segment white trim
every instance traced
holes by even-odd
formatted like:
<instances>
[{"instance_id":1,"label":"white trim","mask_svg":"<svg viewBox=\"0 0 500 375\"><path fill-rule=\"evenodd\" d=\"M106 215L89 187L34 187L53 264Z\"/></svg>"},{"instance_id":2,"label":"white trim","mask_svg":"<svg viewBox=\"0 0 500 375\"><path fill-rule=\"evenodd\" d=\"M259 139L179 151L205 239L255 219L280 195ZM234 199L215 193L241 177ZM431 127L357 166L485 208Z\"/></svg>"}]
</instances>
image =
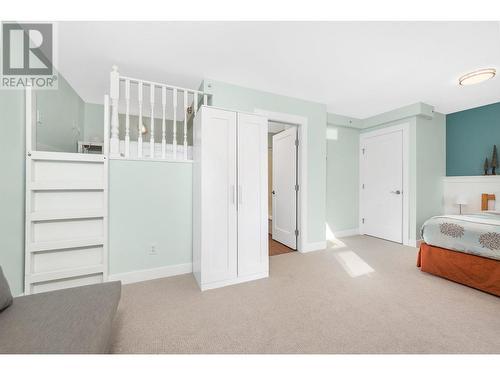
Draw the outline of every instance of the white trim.
<instances>
[{"instance_id":1,"label":"white trim","mask_svg":"<svg viewBox=\"0 0 500 375\"><path fill-rule=\"evenodd\" d=\"M492 183L499 184L500 182L500 175L491 175L483 176L485 175L482 175L478 176L449 176L443 177L443 181L449 183Z\"/></svg>"},{"instance_id":2,"label":"white trim","mask_svg":"<svg viewBox=\"0 0 500 375\"><path fill-rule=\"evenodd\" d=\"M359 228L354 228L350 229L341 231L336 231L338 232L333 233L335 238L340 238L358 235L360 234Z\"/></svg>"},{"instance_id":3,"label":"white trim","mask_svg":"<svg viewBox=\"0 0 500 375\"><path fill-rule=\"evenodd\" d=\"M212 289L219 288L227 286L234 285L250 281L267 278L269 277L269 272L267 271L242 277L238 277L233 279L226 280L214 282L202 284L200 286L201 291L204 291Z\"/></svg>"},{"instance_id":4,"label":"white trim","mask_svg":"<svg viewBox=\"0 0 500 375\"><path fill-rule=\"evenodd\" d=\"M75 153L44 151L37 151L31 150L31 159L34 160L59 161L70 161L74 162L95 163L104 163L105 159L104 155L100 154L91 154Z\"/></svg>"},{"instance_id":5,"label":"white trim","mask_svg":"<svg viewBox=\"0 0 500 375\"><path fill-rule=\"evenodd\" d=\"M183 274L192 273L192 263L187 263L183 264L179 264L161 267L142 270L128 272L122 273L111 274L107 277L109 281L120 281L124 284L127 284L139 282L156 279L174 276Z\"/></svg>"},{"instance_id":6,"label":"white trim","mask_svg":"<svg viewBox=\"0 0 500 375\"><path fill-rule=\"evenodd\" d=\"M359 182L359 233L364 234L364 226L362 222L363 214L363 194L362 189L363 161L363 155L362 150L364 146L363 141L367 138L378 136L395 132L402 131L403 141L403 162L403 185L402 189L403 199L403 217L402 240L403 245L411 246L416 242L410 238L410 186L409 182L410 176L410 122L405 122L400 124L361 133L360 135L359 152Z\"/></svg>"},{"instance_id":7,"label":"white trim","mask_svg":"<svg viewBox=\"0 0 500 375\"><path fill-rule=\"evenodd\" d=\"M110 160L131 161L149 161L158 162L179 163L185 163L192 164L194 160L182 160L176 159L176 160L157 158L152 159L149 156L140 158L132 157L127 158L125 157L113 155L109 157Z\"/></svg>"},{"instance_id":8,"label":"white trim","mask_svg":"<svg viewBox=\"0 0 500 375\"><path fill-rule=\"evenodd\" d=\"M297 125L299 130L298 134L299 144L299 161L298 165L299 173L299 190L298 221L299 239L297 245L297 250L300 252L308 252L311 247L315 249L313 245L308 243L308 234L307 230L308 224L307 218L308 186L308 142L307 138L308 130L308 119L302 116L292 115L287 113L275 112L255 108L254 113L267 117L268 121L273 121ZM326 248L326 241L322 241L325 245L321 248Z\"/></svg>"},{"instance_id":9,"label":"white trim","mask_svg":"<svg viewBox=\"0 0 500 375\"><path fill-rule=\"evenodd\" d=\"M309 243L303 248L302 248L300 252L302 253L306 253L315 251L320 250L325 250L327 247L327 241L321 241L319 242Z\"/></svg>"}]
</instances>

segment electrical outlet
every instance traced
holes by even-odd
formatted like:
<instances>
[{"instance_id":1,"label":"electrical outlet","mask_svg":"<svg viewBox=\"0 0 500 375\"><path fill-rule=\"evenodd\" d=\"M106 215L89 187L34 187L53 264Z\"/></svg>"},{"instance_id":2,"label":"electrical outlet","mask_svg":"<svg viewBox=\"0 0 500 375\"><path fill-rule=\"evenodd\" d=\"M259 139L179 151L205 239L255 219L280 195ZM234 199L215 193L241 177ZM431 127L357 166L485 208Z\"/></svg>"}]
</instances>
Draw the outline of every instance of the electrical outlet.
<instances>
[{"instance_id":1,"label":"electrical outlet","mask_svg":"<svg viewBox=\"0 0 500 375\"><path fill-rule=\"evenodd\" d=\"M157 249L157 245L154 243L152 243L148 249L148 255L156 255L158 254Z\"/></svg>"}]
</instances>

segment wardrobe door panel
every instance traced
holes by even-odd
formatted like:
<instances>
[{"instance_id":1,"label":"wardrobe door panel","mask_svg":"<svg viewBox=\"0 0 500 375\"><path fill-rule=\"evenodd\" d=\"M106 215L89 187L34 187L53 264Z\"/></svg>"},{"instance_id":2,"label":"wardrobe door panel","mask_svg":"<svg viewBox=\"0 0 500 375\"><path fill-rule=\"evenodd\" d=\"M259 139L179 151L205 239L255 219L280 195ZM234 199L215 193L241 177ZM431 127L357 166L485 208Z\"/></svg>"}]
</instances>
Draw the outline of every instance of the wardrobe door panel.
<instances>
[{"instance_id":1,"label":"wardrobe door panel","mask_svg":"<svg viewBox=\"0 0 500 375\"><path fill-rule=\"evenodd\" d=\"M267 119L260 116L238 113L238 120L238 277L243 277L261 273L268 272L268 239L267 216L267 154Z\"/></svg>"},{"instance_id":2,"label":"wardrobe door panel","mask_svg":"<svg viewBox=\"0 0 500 375\"><path fill-rule=\"evenodd\" d=\"M202 172L202 237L201 241L202 251L201 267L202 271L202 283L217 282L237 278L237 218L236 193L236 113L212 108L204 108L202 128L201 166Z\"/></svg>"}]
</instances>

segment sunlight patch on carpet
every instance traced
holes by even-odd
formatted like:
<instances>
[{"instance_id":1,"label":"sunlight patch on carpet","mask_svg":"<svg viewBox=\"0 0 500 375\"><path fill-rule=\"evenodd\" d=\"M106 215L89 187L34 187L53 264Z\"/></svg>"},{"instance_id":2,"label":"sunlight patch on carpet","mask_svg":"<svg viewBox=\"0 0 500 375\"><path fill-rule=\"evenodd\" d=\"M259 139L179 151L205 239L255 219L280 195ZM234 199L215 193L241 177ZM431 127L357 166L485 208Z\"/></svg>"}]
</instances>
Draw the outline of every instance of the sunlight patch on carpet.
<instances>
[{"instance_id":1,"label":"sunlight patch on carpet","mask_svg":"<svg viewBox=\"0 0 500 375\"><path fill-rule=\"evenodd\" d=\"M363 275L370 274L376 271L367 263L355 253L349 250L347 251L343 251L333 254L337 260L348 274L352 277L357 277Z\"/></svg>"}]
</instances>

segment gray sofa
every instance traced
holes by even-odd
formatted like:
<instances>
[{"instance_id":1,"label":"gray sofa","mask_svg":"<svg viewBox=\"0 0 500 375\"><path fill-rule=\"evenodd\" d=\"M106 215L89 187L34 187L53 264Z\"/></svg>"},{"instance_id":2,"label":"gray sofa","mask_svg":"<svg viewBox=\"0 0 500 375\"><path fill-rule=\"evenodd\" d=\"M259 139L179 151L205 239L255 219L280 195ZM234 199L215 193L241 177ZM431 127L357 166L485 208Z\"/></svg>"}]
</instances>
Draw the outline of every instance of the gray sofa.
<instances>
[{"instance_id":1,"label":"gray sofa","mask_svg":"<svg viewBox=\"0 0 500 375\"><path fill-rule=\"evenodd\" d=\"M0 353L20 353L31 354L52 353L56 354L69 353L79 354L86 353L108 353L110 349L110 341L113 321L121 295L121 282L112 282L78 287L14 298L10 297L10 291L0 266Z\"/></svg>"}]
</instances>

